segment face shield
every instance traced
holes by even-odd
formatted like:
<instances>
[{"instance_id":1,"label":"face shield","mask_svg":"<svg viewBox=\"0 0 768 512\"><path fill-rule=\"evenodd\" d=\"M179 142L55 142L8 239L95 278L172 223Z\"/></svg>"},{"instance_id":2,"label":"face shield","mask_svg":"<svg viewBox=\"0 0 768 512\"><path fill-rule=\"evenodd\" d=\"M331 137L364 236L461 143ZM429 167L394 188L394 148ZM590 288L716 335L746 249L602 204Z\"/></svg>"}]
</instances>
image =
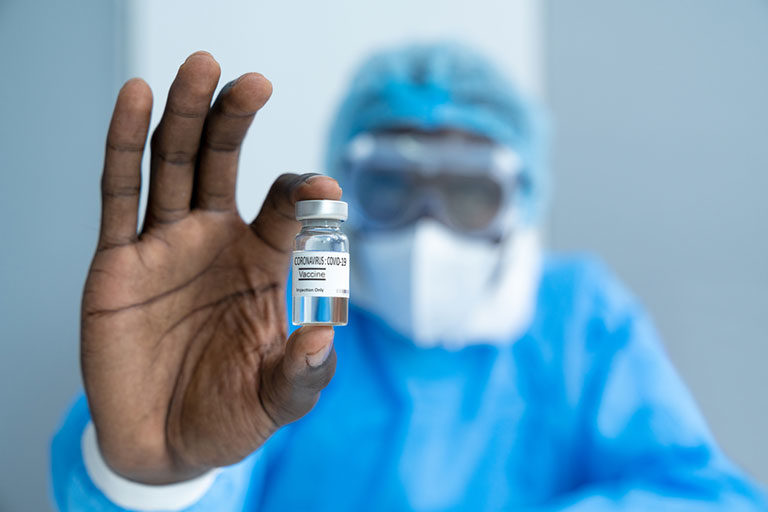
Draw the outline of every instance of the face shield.
<instances>
[{"instance_id":1,"label":"face shield","mask_svg":"<svg viewBox=\"0 0 768 512\"><path fill-rule=\"evenodd\" d=\"M515 224L515 198L525 185L521 169L521 158L512 148L486 140L469 138L458 134L439 135L416 133L367 133L355 137L348 146L343 163L343 173L352 211L350 228L367 232L395 230L410 226L420 219L431 218L451 230L465 236L499 241Z\"/></svg>"},{"instance_id":2,"label":"face shield","mask_svg":"<svg viewBox=\"0 0 768 512\"><path fill-rule=\"evenodd\" d=\"M536 230L518 224L515 200L522 188L521 159L511 148L486 140L453 133L409 133L363 133L352 140L345 153L344 184L350 207L350 236L353 240L351 274L354 303L375 314L418 346L458 349L471 344L504 344L519 337L530 322L539 274L539 239Z\"/></svg>"}]
</instances>

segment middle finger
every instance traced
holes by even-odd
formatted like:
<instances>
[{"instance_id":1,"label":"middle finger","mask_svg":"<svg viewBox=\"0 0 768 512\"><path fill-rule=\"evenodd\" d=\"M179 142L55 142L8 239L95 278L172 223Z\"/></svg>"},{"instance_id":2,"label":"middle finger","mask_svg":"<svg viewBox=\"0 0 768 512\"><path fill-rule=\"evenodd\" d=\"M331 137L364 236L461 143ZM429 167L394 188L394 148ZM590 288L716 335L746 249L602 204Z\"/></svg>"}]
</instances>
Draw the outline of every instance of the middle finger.
<instances>
[{"instance_id":1,"label":"middle finger","mask_svg":"<svg viewBox=\"0 0 768 512\"><path fill-rule=\"evenodd\" d=\"M272 91L271 83L259 73L247 73L223 88L206 119L200 152L196 189L195 206L204 210L221 211L232 211L236 210L235 199L235 189L239 154L243 140L256 113L268 100Z\"/></svg>"},{"instance_id":2,"label":"middle finger","mask_svg":"<svg viewBox=\"0 0 768 512\"><path fill-rule=\"evenodd\" d=\"M194 173L203 125L220 75L220 67L208 52L196 52L189 57L180 68L174 81L170 88L165 110L161 120L153 135L151 145L152 149L149 196L146 227L156 223L169 223L183 218L189 211L194 179Z\"/></svg>"}]
</instances>

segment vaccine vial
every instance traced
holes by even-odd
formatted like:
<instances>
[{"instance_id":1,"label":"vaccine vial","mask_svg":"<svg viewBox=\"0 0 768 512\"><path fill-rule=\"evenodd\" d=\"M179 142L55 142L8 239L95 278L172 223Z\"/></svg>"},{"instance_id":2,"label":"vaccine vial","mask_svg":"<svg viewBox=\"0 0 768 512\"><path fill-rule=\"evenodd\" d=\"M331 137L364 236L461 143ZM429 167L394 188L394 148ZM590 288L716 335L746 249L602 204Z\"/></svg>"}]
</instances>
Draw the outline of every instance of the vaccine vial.
<instances>
[{"instance_id":1,"label":"vaccine vial","mask_svg":"<svg viewBox=\"0 0 768 512\"><path fill-rule=\"evenodd\" d=\"M347 203L341 201L325 200L306 200L296 202L296 219L301 222L302 227L295 240L292 256L292 324L297 325L346 325L348 316L349 286L349 244L347 236L341 231L341 223L347 219L348 212Z\"/></svg>"}]
</instances>

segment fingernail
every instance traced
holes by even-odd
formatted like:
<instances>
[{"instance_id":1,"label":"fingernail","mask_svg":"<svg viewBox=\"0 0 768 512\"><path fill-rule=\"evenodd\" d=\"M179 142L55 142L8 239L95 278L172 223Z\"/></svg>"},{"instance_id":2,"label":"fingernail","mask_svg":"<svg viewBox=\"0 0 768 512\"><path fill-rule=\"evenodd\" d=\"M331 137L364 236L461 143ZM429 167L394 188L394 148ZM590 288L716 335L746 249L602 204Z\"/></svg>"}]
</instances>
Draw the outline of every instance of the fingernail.
<instances>
[{"instance_id":1,"label":"fingernail","mask_svg":"<svg viewBox=\"0 0 768 512\"><path fill-rule=\"evenodd\" d=\"M306 361L307 365L313 368L319 367L326 361L330 354L333 346L333 341L326 346L327 347L322 348L316 352L306 355Z\"/></svg>"},{"instance_id":2,"label":"fingernail","mask_svg":"<svg viewBox=\"0 0 768 512\"><path fill-rule=\"evenodd\" d=\"M332 177L324 174L318 173L309 173L302 176L301 185L310 185L320 178L326 179L334 181L336 185L341 192L341 187L338 182Z\"/></svg>"},{"instance_id":3,"label":"fingernail","mask_svg":"<svg viewBox=\"0 0 768 512\"><path fill-rule=\"evenodd\" d=\"M319 173L306 173L302 178L302 184L310 184L318 178L320 177L324 177L325 176Z\"/></svg>"},{"instance_id":4,"label":"fingernail","mask_svg":"<svg viewBox=\"0 0 768 512\"><path fill-rule=\"evenodd\" d=\"M238 82L239 78L230 81L225 84L222 88L220 92L220 94L224 93L228 91L233 88L236 83Z\"/></svg>"}]
</instances>

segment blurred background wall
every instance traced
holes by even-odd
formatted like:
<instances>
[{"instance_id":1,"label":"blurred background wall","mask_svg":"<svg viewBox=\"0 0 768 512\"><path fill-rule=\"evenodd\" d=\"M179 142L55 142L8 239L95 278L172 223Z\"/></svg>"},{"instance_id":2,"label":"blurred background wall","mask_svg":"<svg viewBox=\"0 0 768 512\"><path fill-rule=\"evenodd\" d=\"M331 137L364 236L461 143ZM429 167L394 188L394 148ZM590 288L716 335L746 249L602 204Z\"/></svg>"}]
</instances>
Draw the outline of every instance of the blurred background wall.
<instances>
[{"instance_id":1,"label":"blurred background wall","mask_svg":"<svg viewBox=\"0 0 768 512\"><path fill-rule=\"evenodd\" d=\"M0 0L0 219L0 341L0 512L44 511L50 509L47 487L49 437L79 387L78 342L80 293L97 237L99 180L105 135L118 83L123 74L125 49L121 7L117 2L97 0L58 1Z\"/></svg>"},{"instance_id":2,"label":"blurred background wall","mask_svg":"<svg viewBox=\"0 0 768 512\"><path fill-rule=\"evenodd\" d=\"M728 453L763 481L768 481L768 401L765 397L766 336L761 322L768 312L768 245L761 225L768 217L761 190L768 190L767 99L768 2L763 0L615 2L592 0L576 3L529 0L355 2L351 0L293 3L121 0L36 1L0 0L0 43L5 50L0 75L0 214L0 407L0 511L47 510L47 454L50 435L80 385L77 353L80 292L98 230L98 186L105 132L117 90L129 76L142 75L154 89L156 123L174 73L187 54L198 49L209 49L222 64L222 83L250 69L270 77L276 90L268 106L260 113L243 150L238 198L244 218L254 215L271 179L282 171L321 169L326 127L352 67L369 49L406 39L450 36L466 39L491 55L530 92L544 97L554 111L556 139L553 156L556 185L550 228L551 244L560 249L597 251L630 284L654 315L671 353Z\"/></svg>"},{"instance_id":3,"label":"blurred background wall","mask_svg":"<svg viewBox=\"0 0 768 512\"><path fill-rule=\"evenodd\" d=\"M599 253L643 301L653 315L672 358L697 399L718 440L730 456L763 481L768 483L768 330L768 198L768 0L698 0L615 2L610 0L554 1L548 2L544 21L547 100L555 116L554 170L556 187L549 234L557 249L587 249Z\"/></svg>"},{"instance_id":4,"label":"blurred background wall","mask_svg":"<svg viewBox=\"0 0 768 512\"><path fill-rule=\"evenodd\" d=\"M365 56L383 46L417 40L456 38L468 41L493 57L508 73L516 76L527 91L541 92L540 5L536 0L478 0L471 2L452 0L365 2L353 0L272 4L234 0L219 1L212 10L208 0L133 0L128 38L129 73L146 78L156 96L152 124L158 123L170 84L180 63L194 50L205 49L214 54L222 68L221 86L247 71L257 70L272 80L274 92L267 106L260 112L244 144L238 181L238 204L244 219L255 216L272 181L282 172L322 169L327 129L352 72Z\"/></svg>"}]
</instances>

